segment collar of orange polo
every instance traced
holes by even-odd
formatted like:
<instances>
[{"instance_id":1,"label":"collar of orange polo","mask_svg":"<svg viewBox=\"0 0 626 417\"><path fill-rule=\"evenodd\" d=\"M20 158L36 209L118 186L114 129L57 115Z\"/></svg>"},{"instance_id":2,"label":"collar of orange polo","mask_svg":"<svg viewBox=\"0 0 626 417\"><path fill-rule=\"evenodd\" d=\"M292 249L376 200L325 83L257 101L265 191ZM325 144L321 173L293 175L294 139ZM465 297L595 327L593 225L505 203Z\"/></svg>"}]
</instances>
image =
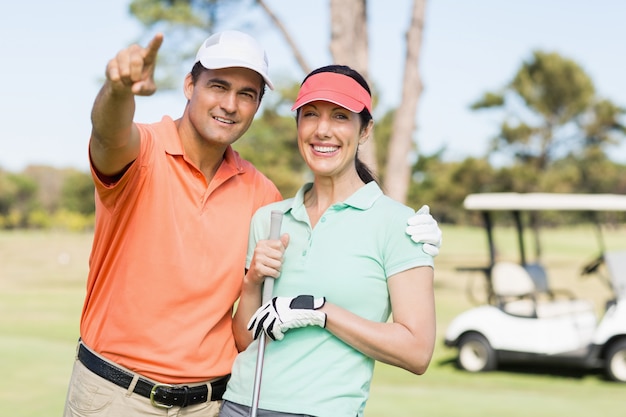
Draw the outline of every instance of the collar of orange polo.
<instances>
[{"instance_id":1,"label":"collar of orange polo","mask_svg":"<svg viewBox=\"0 0 626 417\"><path fill-rule=\"evenodd\" d=\"M356 113L360 113L365 107L372 115L372 100L370 95L365 88L352 78L346 75L330 72L322 72L313 75L306 79L299 91L297 99L292 108L292 111L296 110L306 104L316 101L326 101L336 104Z\"/></svg>"}]
</instances>

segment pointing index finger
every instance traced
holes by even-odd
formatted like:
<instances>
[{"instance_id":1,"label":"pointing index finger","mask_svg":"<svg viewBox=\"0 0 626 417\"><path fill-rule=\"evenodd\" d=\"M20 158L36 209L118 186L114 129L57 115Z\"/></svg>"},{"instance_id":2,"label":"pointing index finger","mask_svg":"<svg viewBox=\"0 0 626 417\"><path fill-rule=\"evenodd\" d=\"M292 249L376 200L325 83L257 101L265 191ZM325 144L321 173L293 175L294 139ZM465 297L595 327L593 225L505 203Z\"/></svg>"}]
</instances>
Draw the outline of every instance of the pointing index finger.
<instances>
[{"instance_id":1,"label":"pointing index finger","mask_svg":"<svg viewBox=\"0 0 626 417\"><path fill-rule=\"evenodd\" d=\"M145 49L144 62L148 63L152 63L156 61L156 56L157 58L158 51L162 44L163 40L163 33L157 33L153 38Z\"/></svg>"}]
</instances>

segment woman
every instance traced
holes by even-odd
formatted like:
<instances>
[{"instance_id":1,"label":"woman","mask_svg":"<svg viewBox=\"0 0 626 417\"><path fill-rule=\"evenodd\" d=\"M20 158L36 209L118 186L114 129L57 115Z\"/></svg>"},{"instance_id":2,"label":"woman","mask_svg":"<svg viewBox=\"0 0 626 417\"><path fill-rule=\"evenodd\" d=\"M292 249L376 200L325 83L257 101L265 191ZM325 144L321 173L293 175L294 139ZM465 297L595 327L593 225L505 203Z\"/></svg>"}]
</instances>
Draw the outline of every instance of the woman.
<instances>
[{"instance_id":1,"label":"woman","mask_svg":"<svg viewBox=\"0 0 626 417\"><path fill-rule=\"evenodd\" d=\"M411 209L385 196L368 169L358 158L358 147L368 139L373 129L371 94L367 84L360 74L348 67L333 65L315 70L305 78L292 110L297 110L298 149L314 175L314 182L303 186L295 197L260 209L252 219L247 272L234 322L235 337L241 352L235 361L220 417L247 416L252 397L258 343L254 340L262 330L271 338L266 347L258 416L284 416L349 417L362 416L367 399L375 360L390 364L417 374L425 373L433 354L435 338L435 316L433 282L433 257L416 248L420 246L403 233ZM284 213L281 240L268 240L270 212L277 209ZM274 286L273 300L261 307L261 289L264 276L279 277Z\"/></svg>"}]
</instances>

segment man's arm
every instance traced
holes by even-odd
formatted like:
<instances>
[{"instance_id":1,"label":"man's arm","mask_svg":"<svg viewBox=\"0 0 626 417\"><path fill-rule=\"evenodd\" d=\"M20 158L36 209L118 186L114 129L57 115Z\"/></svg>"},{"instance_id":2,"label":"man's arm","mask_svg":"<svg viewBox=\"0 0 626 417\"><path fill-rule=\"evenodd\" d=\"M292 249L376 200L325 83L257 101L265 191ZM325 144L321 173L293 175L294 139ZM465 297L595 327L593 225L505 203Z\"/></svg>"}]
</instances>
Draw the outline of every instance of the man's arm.
<instances>
[{"instance_id":1,"label":"man's arm","mask_svg":"<svg viewBox=\"0 0 626 417\"><path fill-rule=\"evenodd\" d=\"M148 96L155 92L154 73L158 51L163 41L163 35L157 33L146 48L137 45L133 45L121 51L108 63L106 71L106 80L95 101L91 114L92 130L89 148L92 162L99 173L110 176L120 173L126 166L137 158L140 148L138 128L133 123L135 108L135 95Z\"/></svg>"}]
</instances>

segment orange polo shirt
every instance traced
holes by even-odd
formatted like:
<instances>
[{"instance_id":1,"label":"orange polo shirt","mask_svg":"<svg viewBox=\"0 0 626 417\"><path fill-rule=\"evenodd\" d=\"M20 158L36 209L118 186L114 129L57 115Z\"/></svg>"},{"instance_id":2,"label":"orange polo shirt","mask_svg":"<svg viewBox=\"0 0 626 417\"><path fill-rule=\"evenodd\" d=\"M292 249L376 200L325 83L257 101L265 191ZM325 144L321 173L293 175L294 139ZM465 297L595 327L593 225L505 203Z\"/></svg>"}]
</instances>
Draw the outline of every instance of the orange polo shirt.
<instances>
[{"instance_id":1,"label":"orange polo shirt","mask_svg":"<svg viewBox=\"0 0 626 417\"><path fill-rule=\"evenodd\" d=\"M186 160L174 121L165 116L160 123L139 126L141 137L141 154L117 183L108 185L100 181L92 168L92 175L96 184L96 222L85 301L80 324L81 337L87 346L118 364L163 383L185 383L202 381L229 374L237 352L231 326L233 305L239 294L244 273L250 218L259 207L282 199L275 185L229 147L224 160L211 183L207 184L203 174Z\"/></svg>"}]
</instances>

